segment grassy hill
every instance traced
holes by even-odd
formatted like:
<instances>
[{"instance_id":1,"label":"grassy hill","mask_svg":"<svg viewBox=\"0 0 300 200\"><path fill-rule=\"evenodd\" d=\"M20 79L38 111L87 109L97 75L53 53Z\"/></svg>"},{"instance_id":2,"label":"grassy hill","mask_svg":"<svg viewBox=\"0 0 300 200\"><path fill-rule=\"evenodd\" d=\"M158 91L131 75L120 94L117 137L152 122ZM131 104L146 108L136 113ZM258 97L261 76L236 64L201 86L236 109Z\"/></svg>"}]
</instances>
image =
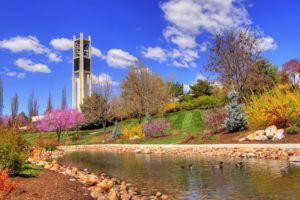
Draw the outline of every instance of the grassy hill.
<instances>
[{"instance_id":1,"label":"grassy hill","mask_svg":"<svg viewBox=\"0 0 300 200\"><path fill-rule=\"evenodd\" d=\"M172 144L177 143L183 140L188 135L194 135L203 134L204 129L203 116L204 110L192 110L190 111L181 111L173 113L167 114L165 117L170 124L170 128L167 135L163 137L152 139L154 138L144 138L140 143L147 144ZM76 141L75 133L74 131L64 132L61 137L61 144L69 145L72 144L99 144L104 142L108 144L111 137L110 133L104 133L103 129L98 129L94 130L82 130L78 132L79 137ZM56 138L56 132L46 132L44 133L24 133L24 136L29 143L34 144L37 137L48 138ZM130 124L138 124L137 119L131 119L120 122L120 126ZM114 128L112 125L105 130L110 131ZM122 143L126 143L128 141L119 141ZM156 119L163 117L155 117Z\"/></svg>"}]
</instances>

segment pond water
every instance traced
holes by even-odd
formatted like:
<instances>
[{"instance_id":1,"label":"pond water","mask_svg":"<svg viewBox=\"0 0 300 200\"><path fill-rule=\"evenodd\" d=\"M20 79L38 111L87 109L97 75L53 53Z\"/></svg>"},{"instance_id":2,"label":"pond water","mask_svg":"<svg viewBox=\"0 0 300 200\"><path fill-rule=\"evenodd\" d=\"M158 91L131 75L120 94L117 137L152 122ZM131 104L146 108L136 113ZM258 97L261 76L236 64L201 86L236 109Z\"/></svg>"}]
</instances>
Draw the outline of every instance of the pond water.
<instances>
[{"instance_id":1,"label":"pond water","mask_svg":"<svg viewBox=\"0 0 300 200\"><path fill-rule=\"evenodd\" d=\"M191 156L173 155L135 154L129 154L107 153L91 151L84 151L82 152L72 152L65 155L60 161L64 164L77 167L81 169L87 168L90 172L99 173L104 172L109 175L134 184L145 194L154 194L158 191L172 196L178 199L300 199L300 167L289 163L285 161L248 159L244 161L244 168L240 169L235 166L239 159L220 157ZM213 169L212 166L220 161L224 161L224 165L223 169ZM193 168L191 171L182 169L180 166L193 163Z\"/></svg>"}]
</instances>

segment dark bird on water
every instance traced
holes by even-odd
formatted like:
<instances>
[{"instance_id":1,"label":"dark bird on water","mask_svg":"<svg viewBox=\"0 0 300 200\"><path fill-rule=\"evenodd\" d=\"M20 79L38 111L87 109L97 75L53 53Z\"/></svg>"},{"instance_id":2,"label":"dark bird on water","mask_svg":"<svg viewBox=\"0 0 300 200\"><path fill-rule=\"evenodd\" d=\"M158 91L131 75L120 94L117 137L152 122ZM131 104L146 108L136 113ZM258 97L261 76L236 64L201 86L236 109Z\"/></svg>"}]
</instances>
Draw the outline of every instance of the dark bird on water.
<instances>
[{"instance_id":1,"label":"dark bird on water","mask_svg":"<svg viewBox=\"0 0 300 200\"><path fill-rule=\"evenodd\" d=\"M234 165L238 168L243 168L244 167L243 162L239 162Z\"/></svg>"},{"instance_id":2,"label":"dark bird on water","mask_svg":"<svg viewBox=\"0 0 300 200\"><path fill-rule=\"evenodd\" d=\"M193 164L188 164L190 165L185 165L181 166L182 169L187 170L192 170Z\"/></svg>"},{"instance_id":3,"label":"dark bird on water","mask_svg":"<svg viewBox=\"0 0 300 200\"><path fill-rule=\"evenodd\" d=\"M220 164L213 165L212 168L220 168L218 169L223 168L223 161L222 161L220 162L218 163Z\"/></svg>"}]
</instances>

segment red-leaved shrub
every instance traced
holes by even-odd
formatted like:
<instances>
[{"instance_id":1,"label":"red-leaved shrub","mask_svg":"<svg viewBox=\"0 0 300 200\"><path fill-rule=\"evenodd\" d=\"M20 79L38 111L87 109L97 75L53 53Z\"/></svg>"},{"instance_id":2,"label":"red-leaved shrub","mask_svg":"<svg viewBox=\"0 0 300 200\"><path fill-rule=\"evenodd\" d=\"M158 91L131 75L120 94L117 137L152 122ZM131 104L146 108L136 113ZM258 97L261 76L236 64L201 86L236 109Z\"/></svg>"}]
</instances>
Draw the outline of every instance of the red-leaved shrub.
<instances>
[{"instance_id":1,"label":"red-leaved shrub","mask_svg":"<svg viewBox=\"0 0 300 200\"><path fill-rule=\"evenodd\" d=\"M162 136L166 134L166 131L169 127L169 123L165 120L156 120L145 124L143 127L143 133L144 133L146 137L157 137Z\"/></svg>"},{"instance_id":2,"label":"red-leaved shrub","mask_svg":"<svg viewBox=\"0 0 300 200\"><path fill-rule=\"evenodd\" d=\"M221 108L217 108L209 110L205 115L204 120L206 126L215 133L219 130L218 129L222 128L223 125L224 127L224 122L227 115L226 111L223 107Z\"/></svg>"},{"instance_id":3,"label":"red-leaved shrub","mask_svg":"<svg viewBox=\"0 0 300 200\"><path fill-rule=\"evenodd\" d=\"M10 195L16 188L16 184L14 183L9 182L7 181L8 177L8 171L6 170L0 170L0 199L3 200L8 200Z\"/></svg>"}]
</instances>

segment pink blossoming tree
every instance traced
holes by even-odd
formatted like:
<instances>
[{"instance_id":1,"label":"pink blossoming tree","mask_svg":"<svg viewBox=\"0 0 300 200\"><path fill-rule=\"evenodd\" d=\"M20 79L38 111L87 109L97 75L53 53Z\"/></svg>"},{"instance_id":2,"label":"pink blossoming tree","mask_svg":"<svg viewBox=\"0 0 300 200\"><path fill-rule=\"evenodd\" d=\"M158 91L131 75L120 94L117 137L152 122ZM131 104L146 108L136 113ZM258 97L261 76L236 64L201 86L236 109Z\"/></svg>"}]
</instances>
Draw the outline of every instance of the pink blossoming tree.
<instances>
[{"instance_id":1,"label":"pink blossoming tree","mask_svg":"<svg viewBox=\"0 0 300 200\"><path fill-rule=\"evenodd\" d=\"M79 127L85 123L85 119L83 114L75 110L62 109L58 109L57 110L53 110L53 111L48 113L39 121L37 125L37 129L41 131L56 131L57 137L58 142L60 142L60 138L63 131L66 131L72 129L76 129L76 132L79 128Z\"/></svg>"}]
</instances>

